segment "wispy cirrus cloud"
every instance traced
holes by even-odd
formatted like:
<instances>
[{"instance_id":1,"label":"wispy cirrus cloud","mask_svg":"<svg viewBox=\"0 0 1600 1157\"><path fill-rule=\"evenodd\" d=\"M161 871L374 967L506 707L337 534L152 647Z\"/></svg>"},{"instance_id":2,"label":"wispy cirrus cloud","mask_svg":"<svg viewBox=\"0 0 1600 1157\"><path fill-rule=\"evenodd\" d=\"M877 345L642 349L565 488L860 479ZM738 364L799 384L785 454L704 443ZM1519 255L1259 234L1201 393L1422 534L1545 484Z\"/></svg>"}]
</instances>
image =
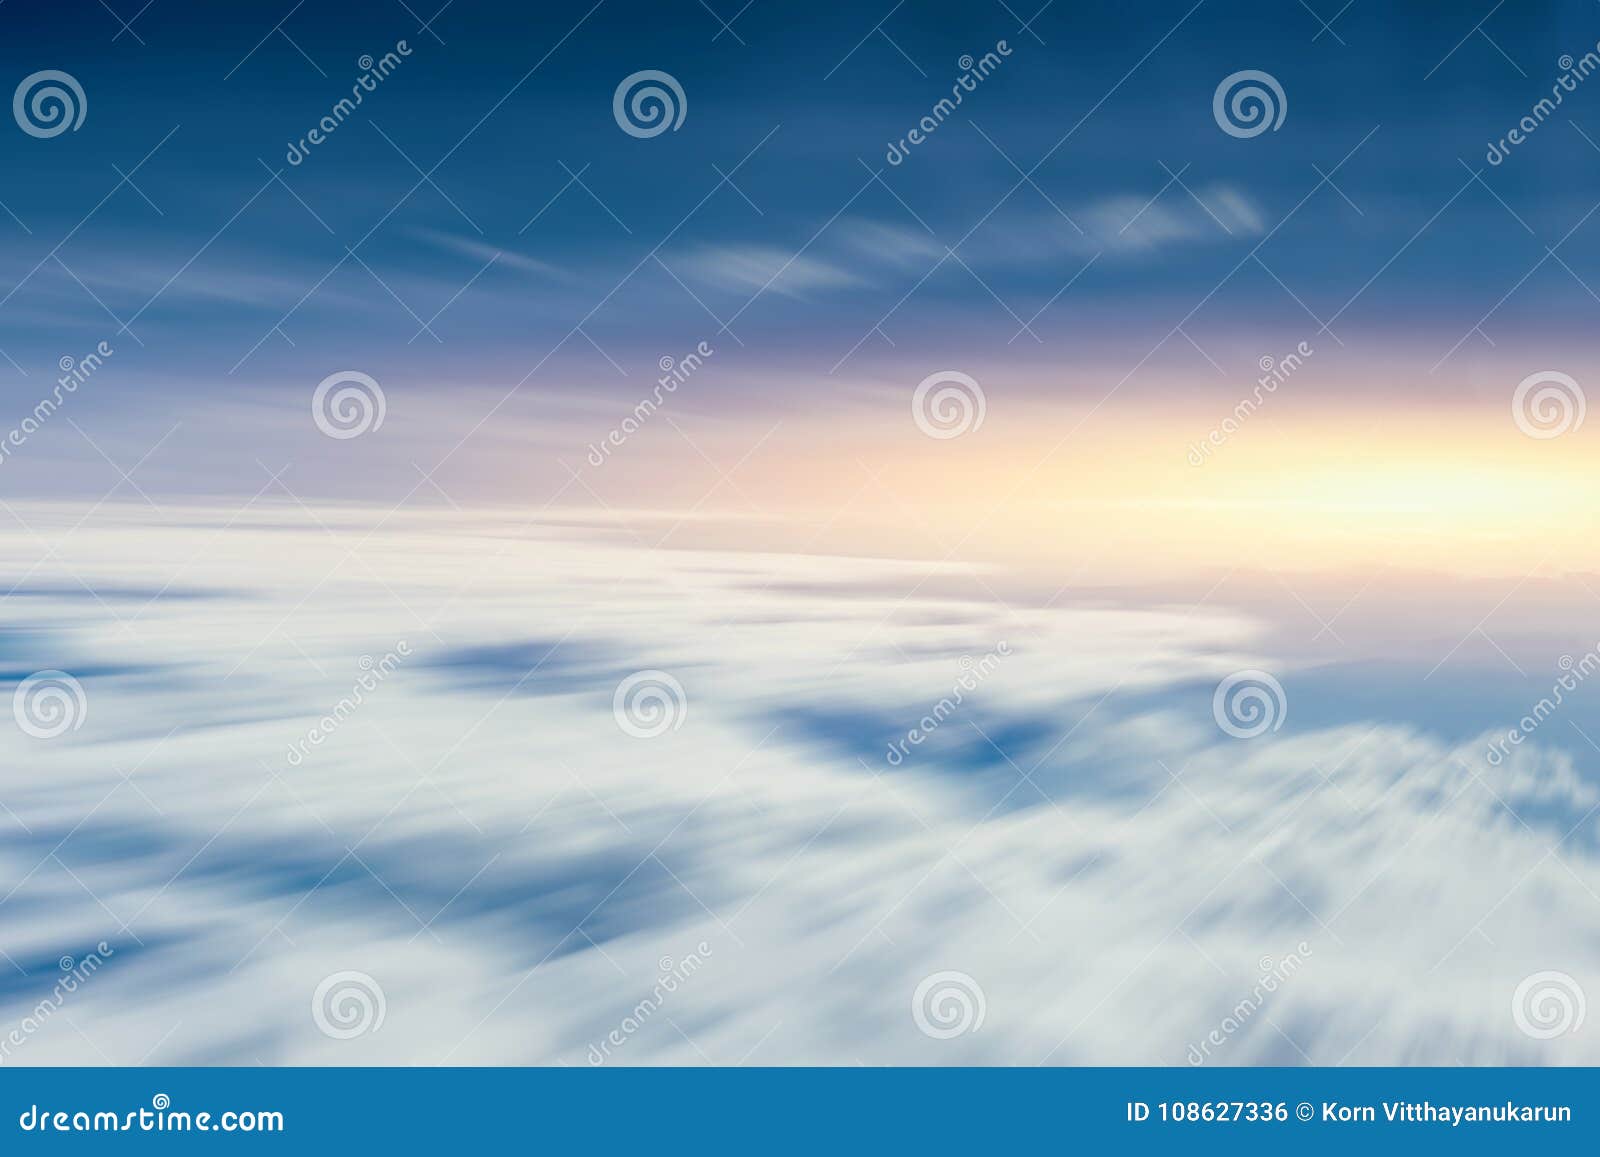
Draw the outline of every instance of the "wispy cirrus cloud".
<instances>
[{"instance_id":1,"label":"wispy cirrus cloud","mask_svg":"<svg viewBox=\"0 0 1600 1157\"><path fill-rule=\"evenodd\" d=\"M466 236L433 228L415 226L406 230L409 234L441 250L485 263L492 261L496 267L541 275L546 278L557 280L572 280L575 272L568 266L531 257L513 248Z\"/></svg>"},{"instance_id":2,"label":"wispy cirrus cloud","mask_svg":"<svg viewBox=\"0 0 1600 1157\"><path fill-rule=\"evenodd\" d=\"M752 293L763 291L790 297L803 297L810 293L831 290L864 288L872 284L867 277L837 261L776 245L745 243L731 243L705 246L670 262L680 275L693 282L726 292Z\"/></svg>"}]
</instances>

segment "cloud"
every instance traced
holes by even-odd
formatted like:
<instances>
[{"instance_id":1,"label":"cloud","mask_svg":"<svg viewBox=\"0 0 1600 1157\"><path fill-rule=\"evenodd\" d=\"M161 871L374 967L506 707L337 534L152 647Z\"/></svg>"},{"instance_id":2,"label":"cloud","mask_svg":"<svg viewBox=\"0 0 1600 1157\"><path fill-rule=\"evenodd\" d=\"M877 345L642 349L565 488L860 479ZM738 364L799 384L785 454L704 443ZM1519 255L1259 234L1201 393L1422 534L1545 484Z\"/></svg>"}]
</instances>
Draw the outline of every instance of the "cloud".
<instances>
[{"instance_id":1,"label":"cloud","mask_svg":"<svg viewBox=\"0 0 1600 1157\"><path fill-rule=\"evenodd\" d=\"M859 288L871 284L868 279L836 262L817 256L773 246L750 244L708 245L670 263L686 279L722 291L750 295L763 290L790 297L802 297L817 291Z\"/></svg>"},{"instance_id":2,"label":"cloud","mask_svg":"<svg viewBox=\"0 0 1600 1157\"><path fill-rule=\"evenodd\" d=\"M116 956L15 1054L28 1063L159 1060L169 1063L591 1063L589 1048L632 1016L618 1063L1181 1063L1216 1030L1206 1063L1595 1063L1600 1045L1587 1033L1539 1042L1517 1028L1511 995L1529 974L1555 969L1600 992L1590 915L1600 881L1594 817L1600 785L1569 756L1529 741L1491 771L1479 737L1453 741L1408 721L1300 722L1307 683L1257 646L1256 628L1230 614L1149 608L1016 607L880 590L906 562L641 549L613 536L489 515L391 515L380 528L295 526L284 510L239 513L225 551L196 551L215 534L206 518L157 523L108 507L74 533L74 569L91 583L127 573L128 556L192 559L211 600L160 601L122 631L111 608L37 591L27 613L59 629L12 637L14 667L85 669L85 727L51 742L0 734L13 836L0 853L16 892L0 906L16 933L6 950L26 968L0 989L0 1024L16 1022L50 992L56 959L106 940ZM1291 697L1286 727L1256 741L1230 739L1211 719L1210 690L1223 674L1250 665L1276 669ZM647 740L623 732L595 655L613 672L649 667L672 671L687 695L681 726ZM345 1042L318 1032L308 1007L322 978L352 968L377 980L388 1004L382 1032ZM939 1041L917 1029L911 999L924 977L953 969L982 987L987 1011L982 1030ZM400 637L415 652L348 712L336 706ZM1012 649L950 712L938 706L1001 639ZM882 744L938 718L899 766L884 760ZM547 678L535 640L582 640ZM283 755L313 725L327 733L300 766ZM693 954L703 965L661 995L657 980ZM1259 977L1294 956L1292 974L1263 997ZM357 537L374 569L344 566ZM540 694L506 695L526 675Z\"/></svg>"},{"instance_id":3,"label":"cloud","mask_svg":"<svg viewBox=\"0 0 1600 1157\"><path fill-rule=\"evenodd\" d=\"M510 248L431 228L412 226L405 231L436 247L486 264L493 259L495 268L507 268L540 275L547 278L570 279L572 272L556 265L527 256Z\"/></svg>"},{"instance_id":4,"label":"cloud","mask_svg":"<svg viewBox=\"0 0 1600 1157\"><path fill-rule=\"evenodd\" d=\"M923 270L945 254L945 246L926 230L882 221L855 218L841 221L836 227L836 240L862 259L893 267Z\"/></svg>"},{"instance_id":5,"label":"cloud","mask_svg":"<svg viewBox=\"0 0 1600 1157\"><path fill-rule=\"evenodd\" d=\"M1156 200L1131 196L1114 197L1091 203L1076 214L1087 235L1083 242L1126 252L1144 252L1182 245L1213 243L1256 236L1263 230L1260 212L1243 194L1227 186L1203 188L1191 195L1175 185Z\"/></svg>"},{"instance_id":6,"label":"cloud","mask_svg":"<svg viewBox=\"0 0 1600 1157\"><path fill-rule=\"evenodd\" d=\"M1263 233L1261 209L1243 192L1226 184L1204 186L1191 195L1175 183L1154 200L1147 194L1120 194L1081 204L1058 204L1043 210L1002 211L986 222L961 246L960 255L968 264L989 270L1024 271L1067 254L1084 257L1095 255L1129 258L1166 257L1184 248L1247 240ZM876 220L852 219L840 222L827 243L846 252L853 261L886 269L924 272L946 255L945 243L925 229ZM952 243L963 235L957 230L950 238Z\"/></svg>"}]
</instances>

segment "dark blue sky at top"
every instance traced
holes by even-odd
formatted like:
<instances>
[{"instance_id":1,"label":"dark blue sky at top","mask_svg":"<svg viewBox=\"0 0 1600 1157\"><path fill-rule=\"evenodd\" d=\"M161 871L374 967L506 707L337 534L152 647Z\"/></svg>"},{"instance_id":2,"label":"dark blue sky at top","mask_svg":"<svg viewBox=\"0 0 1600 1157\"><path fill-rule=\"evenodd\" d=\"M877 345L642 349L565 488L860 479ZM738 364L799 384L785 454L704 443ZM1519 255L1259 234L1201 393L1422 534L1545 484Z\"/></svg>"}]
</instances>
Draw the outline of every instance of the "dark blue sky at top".
<instances>
[{"instance_id":1,"label":"dark blue sky at top","mask_svg":"<svg viewBox=\"0 0 1600 1157\"><path fill-rule=\"evenodd\" d=\"M711 335L733 314L751 379L776 366L824 375L902 298L906 299L856 357L889 359L909 341L950 348L965 343L1041 359L1096 353L1129 364L1179 320L1364 137L1364 144L1260 252L1201 310L1187 330L1289 349L1384 270L1335 326L1347 342L1416 338L1441 355L1600 200L1600 153L1568 121L1600 142L1600 78L1580 90L1500 167L1486 167L1483 154L1555 83L1562 54L1580 55L1600 38L1600 8L1588 0L1505 4L1472 33L1492 3L1354 0L1326 32L1306 5L1276 0L1050 4L1024 32L1037 0L910 1L869 5L754 0L727 31L698 0L516 4L454 0L427 31L400 1L244 0L222 6L155 0L126 33L98 0L12 0L0 7L0 89L46 67L67 70L85 86L90 110L82 130L41 141L0 122L0 199L22 222L0 217L0 348L40 382L57 360L114 334L126 372L154 392L311 380L345 363L445 382L514 383L537 364L614 378L607 355L632 372ZM1577 279L1600 287L1600 214L1539 269L1485 328L1582 334L1600 309ZM1251 67L1276 75L1289 96L1283 129L1244 141L1224 135L1212 120L1211 95L1222 76ZM624 75L648 67L672 73L688 94L682 129L645 141L623 134L612 118L612 92ZM1003 38L1013 54L902 166L886 167L883 152L951 89L963 54L980 55ZM380 55L405 38L413 55L297 168L283 156L355 83L362 54ZM1077 236L1062 214L1109 234L1166 186L1144 222L1169 228L1144 244L1114 244L1053 304L1099 245ZM1214 225L1163 165L1210 206L1240 204L1231 237ZM37 385L0 360L7 397L36 395ZM989 213L950 262L921 282L940 254ZM811 240L789 274L758 296L769 273ZM1462 160L1485 173L1407 246L1471 177ZM1077 125L1024 187L1009 189ZM1042 307L1033 339L1009 340ZM115 332L131 315L143 348ZM676 226L655 259L624 278ZM132 180L104 198L165 137ZM706 0L729 20L736 0ZM437 0L407 1L426 20ZM136 0L107 0L126 20ZM1326 20L1339 3L1310 0Z\"/></svg>"}]
</instances>

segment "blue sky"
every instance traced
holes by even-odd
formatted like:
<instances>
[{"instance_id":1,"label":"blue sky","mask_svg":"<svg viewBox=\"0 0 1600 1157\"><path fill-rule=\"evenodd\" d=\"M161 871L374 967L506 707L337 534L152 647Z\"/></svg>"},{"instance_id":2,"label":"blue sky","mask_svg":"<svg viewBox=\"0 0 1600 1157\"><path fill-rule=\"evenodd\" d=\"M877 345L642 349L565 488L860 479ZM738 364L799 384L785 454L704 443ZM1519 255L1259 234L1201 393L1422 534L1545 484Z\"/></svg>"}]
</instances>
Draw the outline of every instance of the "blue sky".
<instances>
[{"instance_id":1,"label":"blue sky","mask_svg":"<svg viewBox=\"0 0 1600 1157\"><path fill-rule=\"evenodd\" d=\"M956 366L997 390L990 449L1004 444L1003 422L1104 442L1133 431L1173 463L1255 382L1258 362L1312 340L1316 366L1260 426L1291 420L1424 429L1429 410L1503 425L1506 391L1531 371L1574 364L1600 307L1600 224L1585 182L1600 161L1600 99L1585 82L1499 166L1483 157L1599 37L1592 6L1574 1L1461 13L1451 4L1327 7L1211 0L1127 6L887 3L881 9L761 3L715 15L700 3L513 6L458 0L435 13L389 0L337 6L243 4L194 20L181 5L152 4L126 30L103 4L10 2L0 8L6 78L60 68L83 85L89 110L81 128L42 140L16 128L0 140L0 401L21 419L48 389L57 364L111 338L117 354L76 406L3 464L12 495L73 496L145 495L249 497L280 468L297 494L380 503L694 505L735 461L779 477L713 494L710 509L767 507L805 497L824 519L846 499L870 451L841 452L821 474L804 466L815 442L767 438L825 414L876 446L904 434L904 395L929 373ZM570 469L651 390L659 364L704 342L718 352L662 422L631 446L627 463L571 485ZM344 369L374 376L390 402L382 437L332 446L304 419L315 384ZM1239 140L1215 123L1212 96L1223 77L1250 68L1278 78L1288 109L1278 130ZM617 126L611 97L623 77L648 68L675 76L688 105L679 129L641 140ZM1011 52L903 164L884 157L955 85L962 59L1004 42ZM364 54L380 56L404 39L411 52L326 140L293 165L285 157L353 87ZM1059 423L1025 416L1038 404L1074 411Z\"/></svg>"},{"instance_id":2,"label":"blue sky","mask_svg":"<svg viewBox=\"0 0 1600 1157\"><path fill-rule=\"evenodd\" d=\"M1568 120L1597 136L1596 97L1580 89L1556 118L1496 169L1482 155L1560 75L1556 58L1594 45L1590 5L1544 3L1491 14L1477 35L1457 4L1353 5L1327 29L1301 4L1048 5L1025 31L1004 4L910 2L883 12L758 2L725 31L701 4L448 5L427 32L398 0L341 5L336 13L245 3L202 25L177 6L153 5L125 32L99 4L11 2L0 18L13 27L0 51L8 79L51 65L80 78L91 110L82 130L44 141L9 131L0 138L4 238L0 346L32 375L137 315L120 369L134 392L209 398L321 375L322 366L353 360L429 390L469 381L511 385L540 363L551 369L523 388L553 391L617 377L606 357L635 370L738 319L742 377L763 392L770 366L836 375L843 355L881 361L894 351L867 326L913 289L884 330L937 348L1001 338L1030 357L1125 359L1179 319L1303 199L1305 204L1199 313L1191 330L1289 345L1346 306L1336 332L1380 346L1427 334L1442 354L1591 208L1581 184L1600 156ZM1576 283L1600 281L1594 226L1583 227L1529 280L1497 315L1505 324L1567 333L1600 308ZM1245 141L1222 135L1211 118L1211 92L1224 74L1259 67L1282 79L1290 109L1281 130ZM681 130L643 141L617 131L609 97L624 74L662 66L683 83L689 111ZM955 82L958 58L1006 39L1013 55L905 165L885 166L882 156ZM355 82L358 58L406 39L414 53L316 153L296 168L283 155ZM34 387L7 365L6 389L22 401ZM920 280L959 238L959 258ZM759 298L755 292L791 257L790 270ZM1449 395L1449 376L1413 388Z\"/></svg>"}]
</instances>

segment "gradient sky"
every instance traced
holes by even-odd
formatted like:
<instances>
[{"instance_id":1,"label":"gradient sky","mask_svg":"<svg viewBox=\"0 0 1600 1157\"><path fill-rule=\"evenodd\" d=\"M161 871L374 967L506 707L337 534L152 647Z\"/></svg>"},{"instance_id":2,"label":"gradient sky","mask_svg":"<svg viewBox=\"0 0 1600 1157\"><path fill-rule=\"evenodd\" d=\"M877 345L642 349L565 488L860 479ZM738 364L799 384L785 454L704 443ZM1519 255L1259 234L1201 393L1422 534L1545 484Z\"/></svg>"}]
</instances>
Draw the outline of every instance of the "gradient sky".
<instances>
[{"instance_id":1,"label":"gradient sky","mask_svg":"<svg viewBox=\"0 0 1600 1157\"><path fill-rule=\"evenodd\" d=\"M1535 1040L1512 1002L1550 970L1600 993L1593 906L1600 894L1600 708L1588 683L1528 728L1561 673L1598 671L1597 419L1545 440L1512 420L1518 383L1547 370L1591 387L1600 265L1600 79L1587 80L1498 166L1484 156L1600 38L1600 4L1352 0L802 4L787 0L410 1L0 0L0 98L43 69L70 73L88 96L82 127L42 140L0 114L0 570L7 578L0 670L18 727L0 727L0 1026L32 1010L63 955L117 941L105 982L27 1045L29 1062L576 1063L635 1006L661 960L713 942L716 974L623 1052L622 1062L1176 1063L1250 992L1261 964L1306 943L1316 963L1220 1054L1221 1063L1594 1062L1600 1035ZM944 1051L909 1010L921 980L949 968L982 980L992 1019ZM384 1035L337 1041L308 1012L320 982L353 968L380 982L391 1007ZM680 129L640 140L612 116L618 82L644 69L673 75L688 100ZM1245 69L1272 74L1288 99L1279 129L1241 140L1213 118L1218 82ZM371 375L387 399L383 425L340 440L312 420L317 385L342 370ZM918 383L950 371L981 383L986 419L959 438L928 437L912 416ZM1006 41L1005 60L902 165L884 159L978 57ZM1016 653L902 764L884 755L1002 641ZM706 363L598 465L589 452L651 395L660 363L706 343ZM401 39L405 61L298 165L285 155ZM638 675L679 685L673 725L643 748L621 692ZM1270 731L1242 737L1218 703L1226 682L1260 675L1279 690ZM39 736L22 689L63 674L84 693L70 732ZM1208 442L1271 360L1303 348L1303 364L1221 443ZM7 436L49 396L61 361L115 351L21 443ZM355 714L336 704L401 640L416 651ZM1514 726L1536 734L1499 762L1485 753ZM331 714L326 745L287 758Z\"/></svg>"},{"instance_id":2,"label":"gradient sky","mask_svg":"<svg viewBox=\"0 0 1600 1157\"><path fill-rule=\"evenodd\" d=\"M178 5L152 4L125 30L101 3L12 0L0 13L7 85L40 68L63 68L85 86L90 112L81 130L46 140L0 132L0 390L19 415L31 410L58 362L109 336L118 353L70 416L124 470L167 436L138 472L149 493L248 496L267 478L249 460L292 465L302 492L394 503L426 472L461 501L546 502L585 450L648 392L656 361L709 339L719 352L676 414L724 467L785 416L866 432L904 428L904 393L931 371L956 366L985 382L996 427L1044 402L1085 438L1137 437L1172 463L1250 387L1254 363L1309 339L1320 351L1294 405L1311 425L1503 419L1508 391L1524 374L1579 358L1600 306L1600 235L1586 183L1600 161L1600 96L1582 87L1500 167L1483 156L1554 83L1562 54L1580 55L1600 38L1592 3L1350 5L1326 28L1308 5L1211 0L1128 5L884 3L881 10L758 1L744 9L712 3L449 4L438 14L391 0L315 8L245 2L197 23ZM100 496L119 476L80 434L58 422L4 466L13 494ZM304 420L306 394L325 374L348 367L374 374L389 394L388 442L329 447ZM610 96L624 74L647 67L677 76L689 99L682 129L643 141L617 129ZM1210 100L1221 77L1248 67L1279 77L1289 102L1282 129L1242 141L1218 131ZM633 448L635 477L592 485L613 506L693 501L706 486L670 487L701 458L676 436ZM980 55L1004 39L1013 53L903 165L885 165L884 152L951 88L963 53ZM380 55L404 38L413 55L298 167L284 155L355 82L362 53ZM794 490L797 448L786 448L766 496Z\"/></svg>"}]
</instances>

